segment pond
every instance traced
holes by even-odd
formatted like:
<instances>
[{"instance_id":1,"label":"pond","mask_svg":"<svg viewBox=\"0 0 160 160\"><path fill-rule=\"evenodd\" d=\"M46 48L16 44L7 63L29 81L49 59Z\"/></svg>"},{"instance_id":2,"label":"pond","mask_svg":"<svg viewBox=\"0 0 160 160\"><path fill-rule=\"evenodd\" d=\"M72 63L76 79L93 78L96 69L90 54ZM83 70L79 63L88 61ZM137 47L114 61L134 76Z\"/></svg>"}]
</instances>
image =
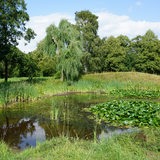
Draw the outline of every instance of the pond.
<instances>
[{"instance_id":1,"label":"pond","mask_svg":"<svg viewBox=\"0 0 160 160\"><path fill-rule=\"evenodd\" d=\"M83 109L86 108L94 104L102 102L107 101L106 95L90 94L74 94L76 95L55 96L50 98L46 98L41 100L37 102L16 104L9 108L0 111L0 140L2 140L14 149L18 149L22 150L29 147L35 147L37 143L56 137L63 136L72 137L82 139L93 139L96 132L97 139L101 139L101 138L110 136L113 133L119 133L131 131L129 129L125 129L117 128L103 124L98 125L92 117L90 113Z\"/></svg>"}]
</instances>

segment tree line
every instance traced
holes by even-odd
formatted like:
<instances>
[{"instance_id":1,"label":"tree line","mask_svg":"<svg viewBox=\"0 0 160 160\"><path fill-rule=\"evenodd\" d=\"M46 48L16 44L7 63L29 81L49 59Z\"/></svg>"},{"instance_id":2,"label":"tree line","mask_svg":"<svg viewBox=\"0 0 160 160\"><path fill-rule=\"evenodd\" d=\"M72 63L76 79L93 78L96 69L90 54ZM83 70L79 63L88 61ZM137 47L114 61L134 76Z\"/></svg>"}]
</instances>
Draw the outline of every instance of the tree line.
<instances>
[{"instance_id":1,"label":"tree line","mask_svg":"<svg viewBox=\"0 0 160 160\"><path fill-rule=\"evenodd\" d=\"M46 30L46 37L37 45L37 49L29 54L25 54L13 45L10 48L9 52L5 58L8 64L8 73L9 77L22 77L26 76L31 79L35 76L55 76L56 78L60 78L69 82L78 80L81 75L87 73L103 72L107 72L114 71L112 72L135 71L156 74L160 74L160 41L157 36L152 30L148 30L144 35L137 35L135 38L131 39L129 37L122 35L117 36L119 37L109 36L111 37L100 38L98 34L98 17L86 9L85 11L75 12L75 24L70 23L68 20L62 19L58 26L51 24ZM5 61L2 59L0 62L0 76L4 78L5 64L4 66ZM34 32L31 33L33 38Z\"/></svg>"}]
</instances>

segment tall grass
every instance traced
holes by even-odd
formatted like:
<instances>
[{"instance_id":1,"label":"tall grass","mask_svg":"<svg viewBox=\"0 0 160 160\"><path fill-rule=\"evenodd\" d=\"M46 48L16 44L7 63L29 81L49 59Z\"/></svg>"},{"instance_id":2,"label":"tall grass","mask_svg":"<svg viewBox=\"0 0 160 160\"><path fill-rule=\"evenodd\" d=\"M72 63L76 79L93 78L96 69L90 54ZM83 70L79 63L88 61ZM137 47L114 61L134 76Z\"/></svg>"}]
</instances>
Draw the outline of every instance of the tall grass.
<instances>
[{"instance_id":1,"label":"tall grass","mask_svg":"<svg viewBox=\"0 0 160 160\"><path fill-rule=\"evenodd\" d=\"M1 142L0 143L0 160L13 160L16 158L13 156L13 152L11 152L11 151L7 145L5 143Z\"/></svg>"},{"instance_id":2,"label":"tall grass","mask_svg":"<svg viewBox=\"0 0 160 160\"><path fill-rule=\"evenodd\" d=\"M37 92L33 85L28 84L30 83L24 82L17 82L15 83L1 83L0 86L0 104L3 105L7 105L11 103L17 102L21 102L28 101L35 98L37 93Z\"/></svg>"},{"instance_id":3,"label":"tall grass","mask_svg":"<svg viewBox=\"0 0 160 160\"><path fill-rule=\"evenodd\" d=\"M55 138L49 141L43 143L39 143L36 148L27 149L19 153L11 151L8 148L4 143L0 143L0 147L1 155L0 159L3 160L9 159L12 160L22 160L20 159L27 160L31 159L34 160L53 160L51 159L58 160L62 159L65 160L157 160L160 158L159 147L159 133L158 135L159 130L146 129L144 133L148 140L144 140L137 136L138 133L126 134L121 135L112 137L113 138L104 139L101 141L96 143L92 141L87 141L74 139L70 140L64 137L59 138ZM158 147L153 148L152 145L156 146Z\"/></svg>"},{"instance_id":4,"label":"tall grass","mask_svg":"<svg viewBox=\"0 0 160 160\"><path fill-rule=\"evenodd\" d=\"M0 79L0 105L8 104L8 103L24 101L36 99L45 96L51 96L56 94L60 94L66 92L93 92L104 93L115 96L120 96L126 94L124 93L129 93L134 94L143 98L144 95L153 97L154 98L159 98L160 90L160 76L142 73L132 72L109 72L105 73L89 74L83 76L78 82L75 82L70 86L66 83L51 77L43 78L34 78L34 81L32 83L28 82L25 78L13 78L9 79L9 83L4 83ZM154 93L154 97L152 93Z\"/></svg>"}]
</instances>

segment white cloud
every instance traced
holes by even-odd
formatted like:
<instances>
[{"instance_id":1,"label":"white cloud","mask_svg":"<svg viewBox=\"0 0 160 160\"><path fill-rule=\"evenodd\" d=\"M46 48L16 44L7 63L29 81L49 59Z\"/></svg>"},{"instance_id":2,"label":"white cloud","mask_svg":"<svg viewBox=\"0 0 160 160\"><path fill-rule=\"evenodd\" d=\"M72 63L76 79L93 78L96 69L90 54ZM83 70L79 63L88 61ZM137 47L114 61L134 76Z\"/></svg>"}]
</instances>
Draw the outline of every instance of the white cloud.
<instances>
[{"instance_id":1,"label":"white cloud","mask_svg":"<svg viewBox=\"0 0 160 160\"><path fill-rule=\"evenodd\" d=\"M160 22L139 21L135 21L131 19L127 16L123 15L122 16L113 14L105 11L103 12L98 12L93 14L95 14L99 17L98 22L99 20L99 29L98 34L99 34L101 38L106 37L113 35L113 36L117 36L121 34L126 35L131 38L132 38L138 35L142 35L149 29L153 30L155 34L159 36L160 38L160 29L159 31L160 26ZM74 23L74 15L56 13L47 16L43 16L31 17L30 23L27 25L30 27L35 31L37 35L35 39L31 41L31 43L26 46L24 46L24 41L20 41L19 48L27 53L34 50L39 42L44 38L46 34L45 31L48 26L53 23L58 26L59 21L64 18L69 20L72 23Z\"/></svg>"},{"instance_id":2,"label":"white cloud","mask_svg":"<svg viewBox=\"0 0 160 160\"><path fill-rule=\"evenodd\" d=\"M156 22L142 21L136 21L132 20L127 16L123 16L115 15L111 13L105 12L101 12L96 14L99 16L99 35L102 37L107 37L113 35L113 36L117 36L121 34L129 36L131 38L132 38L138 35L142 35L149 29L153 30L154 33L160 37L160 29L159 31L160 26L160 22Z\"/></svg>"},{"instance_id":3,"label":"white cloud","mask_svg":"<svg viewBox=\"0 0 160 160\"><path fill-rule=\"evenodd\" d=\"M18 47L23 51L26 53L27 53L34 50L39 42L45 37L46 33L46 28L51 24L55 24L57 26L59 23L61 19L66 19L73 23L73 17L69 15L65 14L55 13L50 15L44 16L40 16L32 17L30 18L30 22L26 25L29 27L33 29L37 35L35 39L31 40L31 42L25 46L25 42L26 41L22 40L19 42L19 46Z\"/></svg>"}]
</instances>

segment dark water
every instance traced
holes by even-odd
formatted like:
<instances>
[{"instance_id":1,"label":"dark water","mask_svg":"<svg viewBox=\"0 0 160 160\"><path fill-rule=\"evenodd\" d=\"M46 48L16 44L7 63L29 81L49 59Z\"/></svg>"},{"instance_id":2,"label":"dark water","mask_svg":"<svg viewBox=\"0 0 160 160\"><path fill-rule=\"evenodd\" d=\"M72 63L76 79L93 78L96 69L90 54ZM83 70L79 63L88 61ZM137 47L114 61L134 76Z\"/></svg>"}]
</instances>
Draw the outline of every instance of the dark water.
<instances>
[{"instance_id":1,"label":"dark water","mask_svg":"<svg viewBox=\"0 0 160 160\"><path fill-rule=\"evenodd\" d=\"M28 147L34 147L38 143L54 137L65 136L70 137L74 137L82 139L93 139L96 131L97 138L99 139L111 136L112 134L117 133L128 132L129 130L108 126L104 124L97 125L90 113L85 111L84 108L86 108L97 103L107 101L105 95L87 94L85 95L74 95L54 97L46 99L40 100L39 102L26 104L17 104L11 108L0 111L0 140L2 140L8 144L13 148L18 149L24 149Z\"/></svg>"}]
</instances>

